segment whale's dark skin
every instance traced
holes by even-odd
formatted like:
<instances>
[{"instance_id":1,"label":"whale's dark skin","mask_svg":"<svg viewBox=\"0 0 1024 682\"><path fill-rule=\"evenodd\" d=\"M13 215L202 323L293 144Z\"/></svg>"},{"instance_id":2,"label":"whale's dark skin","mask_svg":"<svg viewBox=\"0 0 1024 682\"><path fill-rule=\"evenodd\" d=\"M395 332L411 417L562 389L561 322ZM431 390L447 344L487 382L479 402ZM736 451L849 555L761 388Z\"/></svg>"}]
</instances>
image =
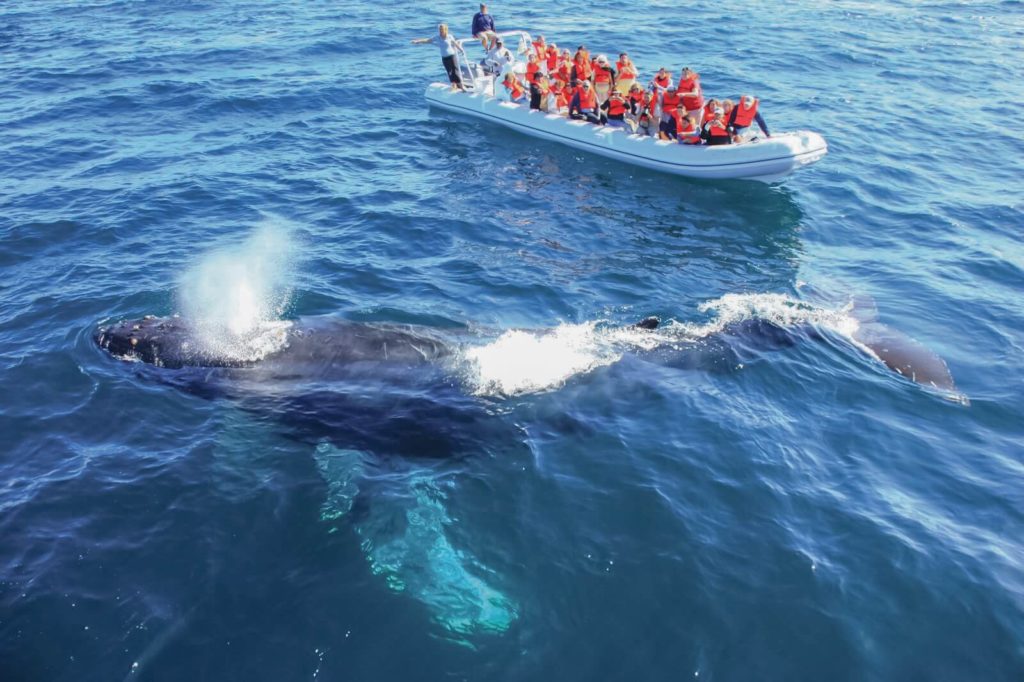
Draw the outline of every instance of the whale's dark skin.
<instances>
[{"instance_id":1,"label":"whale's dark skin","mask_svg":"<svg viewBox=\"0 0 1024 682\"><path fill-rule=\"evenodd\" d=\"M362 361L373 361L400 364L418 364L434 362L450 353L450 348L435 332L425 327L347 322L332 318L317 318L304 320L289 330L287 347L257 362L246 361L212 353L195 343L191 328L181 318L148 316L139 320L124 321L98 329L95 338L97 344L115 356L173 369L188 367L249 367L257 365L267 369L280 365L283 360L289 369L282 371L291 376L299 366L306 365L308 370L327 371Z\"/></svg>"},{"instance_id":2,"label":"whale's dark skin","mask_svg":"<svg viewBox=\"0 0 1024 682\"><path fill-rule=\"evenodd\" d=\"M464 392L452 360L458 335L422 326L352 322L333 317L303 318L291 324L284 347L255 362L218 355L198 346L188 325L178 317L149 317L98 328L95 343L116 357L138 361L161 368L159 379L199 395L229 397L260 413L288 415L287 424L315 437L332 436L340 432L361 437L368 448L424 453L449 451L464 429L490 421L491 403ZM750 319L729 327L691 349L668 348L646 352L653 360L683 368L714 370L756 353L784 348L803 338L823 339L815 328L784 329L764 320ZM924 386L948 393L956 392L953 380L944 361L919 343L871 319L864 319L854 338L893 371ZM661 325L654 316L635 323L634 328L654 331Z\"/></svg>"},{"instance_id":3,"label":"whale's dark skin","mask_svg":"<svg viewBox=\"0 0 1024 682\"><path fill-rule=\"evenodd\" d=\"M459 442L481 436L480 431L503 427L490 418L487 402L464 393L446 361L454 348L431 328L406 325L355 323L331 317L299 319L289 328L286 346L254 363L208 353L195 344L193 332L180 317L148 317L101 327L94 336L96 343L115 357L155 366L151 371L141 367L145 375L204 398L228 398L254 414L272 416L299 438L312 441L343 435L348 445L384 454L444 456L462 449Z\"/></svg>"}]
</instances>

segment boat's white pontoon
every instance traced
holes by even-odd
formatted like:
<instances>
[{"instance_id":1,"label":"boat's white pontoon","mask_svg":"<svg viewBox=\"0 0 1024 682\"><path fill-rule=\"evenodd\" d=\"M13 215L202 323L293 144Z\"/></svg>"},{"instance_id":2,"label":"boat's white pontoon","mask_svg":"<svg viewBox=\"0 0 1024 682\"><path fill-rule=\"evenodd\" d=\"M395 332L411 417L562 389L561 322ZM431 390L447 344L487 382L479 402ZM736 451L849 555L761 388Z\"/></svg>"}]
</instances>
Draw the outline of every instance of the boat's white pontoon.
<instances>
[{"instance_id":1,"label":"boat's white pontoon","mask_svg":"<svg viewBox=\"0 0 1024 682\"><path fill-rule=\"evenodd\" d=\"M531 109L527 105L502 101L495 93L496 84L506 70L521 72L526 68L521 61L486 68L463 55L459 62L467 92L452 91L448 83L432 83L426 90L425 97L431 106L484 119L523 133L642 167L684 176L713 179L744 178L769 182L778 180L799 168L819 160L828 152L824 137L814 132L806 131L773 134L770 138L757 138L737 144L715 146L686 145L631 133L626 129L597 125ZM518 38L518 54L532 50L529 33L516 31L499 33L508 43L510 38Z\"/></svg>"}]
</instances>

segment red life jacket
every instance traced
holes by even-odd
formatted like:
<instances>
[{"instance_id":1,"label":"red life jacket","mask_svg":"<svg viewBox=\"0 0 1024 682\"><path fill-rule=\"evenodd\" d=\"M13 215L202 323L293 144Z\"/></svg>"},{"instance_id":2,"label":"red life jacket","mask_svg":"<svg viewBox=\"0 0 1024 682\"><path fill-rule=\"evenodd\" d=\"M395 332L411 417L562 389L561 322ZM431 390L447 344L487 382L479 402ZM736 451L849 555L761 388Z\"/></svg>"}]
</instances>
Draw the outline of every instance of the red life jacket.
<instances>
[{"instance_id":1,"label":"red life jacket","mask_svg":"<svg viewBox=\"0 0 1024 682\"><path fill-rule=\"evenodd\" d=\"M569 102L564 88L560 88L556 90L552 90L556 97L556 106L560 109L564 107L568 107Z\"/></svg>"},{"instance_id":2,"label":"red life jacket","mask_svg":"<svg viewBox=\"0 0 1024 682\"><path fill-rule=\"evenodd\" d=\"M706 129L710 137L728 137L729 135L724 121L720 121L716 119L712 119L706 126Z\"/></svg>"},{"instance_id":3,"label":"red life jacket","mask_svg":"<svg viewBox=\"0 0 1024 682\"><path fill-rule=\"evenodd\" d=\"M700 144L701 140L697 132L697 128L689 122L689 119L683 119L677 123L677 135L680 141L684 144Z\"/></svg>"},{"instance_id":4,"label":"red life jacket","mask_svg":"<svg viewBox=\"0 0 1024 682\"><path fill-rule=\"evenodd\" d=\"M738 127L745 127L751 125L757 113L759 100L755 98L752 106L748 109L741 104L734 108L735 114L735 120L734 125Z\"/></svg>"},{"instance_id":5,"label":"red life jacket","mask_svg":"<svg viewBox=\"0 0 1024 682\"><path fill-rule=\"evenodd\" d=\"M636 106L638 112L643 105L645 100L645 95L644 91L640 90L635 92L631 91L628 95L628 100Z\"/></svg>"},{"instance_id":6,"label":"red life jacket","mask_svg":"<svg viewBox=\"0 0 1024 682\"><path fill-rule=\"evenodd\" d=\"M535 80L536 76L540 69L539 64L535 63L528 63L526 68L526 72L525 77L527 81L532 84Z\"/></svg>"},{"instance_id":7,"label":"red life jacket","mask_svg":"<svg viewBox=\"0 0 1024 682\"><path fill-rule=\"evenodd\" d=\"M678 85L678 89L682 94L682 101L684 108L688 111L702 108L705 105L699 80L699 76L694 75L691 79L681 79ZM684 94L696 90L697 95L688 95Z\"/></svg>"},{"instance_id":8,"label":"red life jacket","mask_svg":"<svg viewBox=\"0 0 1024 682\"><path fill-rule=\"evenodd\" d=\"M653 116L657 103L656 97L654 93L648 93L645 97L641 113L645 113L650 116Z\"/></svg>"},{"instance_id":9,"label":"red life jacket","mask_svg":"<svg viewBox=\"0 0 1024 682\"><path fill-rule=\"evenodd\" d=\"M558 66L557 73L558 78L564 83L569 83L571 79L571 64L567 61L561 61Z\"/></svg>"},{"instance_id":10,"label":"red life jacket","mask_svg":"<svg viewBox=\"0 0 1024 682\"><path fill-rule=\"evenodd\" d=\"M546 44L535 40L532 44L536 52L539 59L544 59L546 56L547 47Z\"/></svg>"},{"instance_id":11,"label":"red life jacket","mask_svg":"<svg viewBox=\"0 0 1024 682\"><path fill-rule=\"evenodd\" d=\"M609 105L608 112L609 116L623 116L626 110L626 105L624 100L619 97L613 97L609 99Z\"/></svg>"},{"instance_id":12,"label":"red life jacket","mask_svg":"<svg viewBox=\"0 0 1024 682\"><path fill-rule=\"evenodd\" d=\"M635 79L637 74L633 65L625 65L620 61L616 61L616 67L618 71L618 76L619 80L624 80Z\"/></svg>"},{"instance_id":13,"label":"red life jacket","mask_svg":"<svg viewBox=\"0 0 1024 682\"><path fill-rule=\"evenodd\" d=\"M520 96L525 95L525 91L523 87L516 78L509 76L504 82L504 86L511 94L511 99L518 99Z\"/></svg>"},{"instance_id":14,"label":"red life jacket","mask_svg":"<svg viewBox=\"0 0 1024 682\"><path fill-rule=\"evenodd\" d=\"M590 64L588 59L576 58L575 62L577 77L578 80L589 80L592 72Z\"/></svg>"},{"instance_id":15,"label":"red life jacket","mask_svg":"<svg viewBox=\"0 0 1024 682\"><path fill-rule=\"evenodd\" d=\"M548 45L545 58L549 73L554 73L558 65L558 50Z\"/></svg>"},{"instance_id":16,"label":"red life jacket","mask_svg":"<svg viewBox=\"0 0 1024 682\"><path fill-rule=\"evenodd\" d=\"M704 108L703 117L704 120L710 120L714 117L713 110L719 104L713 104L709 101Z\"/></svg>"},{"instance_id":17,"label":"red life jacket","mask_svg":"<svg viewBox=\"0 0 1024 682\"><path fill-rule=\"evenodd\" d=\"M609 83L611 80L611 70L607 67L603 67L596 63L593 64L594 76L594 81L597 83Z\"/></svg>"},{"instance_id":18,"label":"red life jacket","mask_svg":"<svg viewBox=\"0 0 1024 682\"><path fill-rule=\"evenodd\" d=\"M587 89L579 88L578 91L579 95L580 109L587 109L596 110L597 106L596 93L591 89Z\"/></svg>"},{"instance_id":19,"label":"red life jacket","mask_svg":"<svg viewBox=\"0 0 1024 682\"><path fill-rule=\"evenodd\" d=\"M666 73L664 76L656 75L653 81L656 85L662 88L666 88L670 85L671 81L670 77Z\"/></svg>"},{"instance_id":20,"label":"red life jacket","mask_svg":"<svg viewBox=\"0 0 1024 682\"><path fill-rule=\"evenodd\" d=\"M678 109L681 99L678 93L672 93L666 92L662 97L662 111L665 113L674 114Z\"/></svg>"}]
</instances>

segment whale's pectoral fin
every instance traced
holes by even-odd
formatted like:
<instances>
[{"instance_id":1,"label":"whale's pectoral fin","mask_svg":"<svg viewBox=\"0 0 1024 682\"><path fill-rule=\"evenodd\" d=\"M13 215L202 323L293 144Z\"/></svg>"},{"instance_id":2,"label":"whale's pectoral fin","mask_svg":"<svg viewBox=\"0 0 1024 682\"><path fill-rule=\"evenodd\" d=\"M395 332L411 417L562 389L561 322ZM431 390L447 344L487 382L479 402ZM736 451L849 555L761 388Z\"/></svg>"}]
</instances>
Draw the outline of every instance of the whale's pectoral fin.
<instances>
[{"instance_id":1,"label":"whale's pectoral fin","mask_svg":"<svg viewBox=\"0 0 1024 682\"><path fill-rule=\"evenodd\" d=\"M453 546L446 531L451 522L443 503L445 495L432 475L417 472L409 475L407 488L383 499L373 499L368 513L357 522L356 529L362 539L362 545L373 573L383 576L390 589L407 594L425 605L434 619L456 642L472 646L464 637L475 634L505 632L517 617L516 609L510 600L488 582L495 574L470 554Z\"/></svg>"}]
</instances>

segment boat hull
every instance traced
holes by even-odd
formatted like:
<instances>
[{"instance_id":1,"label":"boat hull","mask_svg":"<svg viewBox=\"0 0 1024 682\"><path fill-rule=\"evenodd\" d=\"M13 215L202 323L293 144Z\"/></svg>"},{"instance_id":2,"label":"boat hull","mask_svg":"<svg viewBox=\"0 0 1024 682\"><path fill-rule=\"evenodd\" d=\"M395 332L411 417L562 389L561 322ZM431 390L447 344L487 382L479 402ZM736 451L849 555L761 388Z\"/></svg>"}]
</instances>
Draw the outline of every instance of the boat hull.
<instances>
[{"instance_id":1,"label":"boat hull","mask_svg":"<svg viewBox=\"0 0 1024 682\"><path fill-rule=\"evenodd\" d=\"M661 141L651 137L630 134L623 129L596 125L530 109L524 105L501 101L484 93L453 92L448 84L434 83L427 88L425 96L431 106L448 111L476 117L499 124L522 133L649 169L689 177L713 179L729 179L742 178L770 182L778 180L798 169L821 159L827 152L827 144L821 135L808 131L784 133L742 144L714 146L682 145L672 141Z\"/></svg>"}]
</instances>

